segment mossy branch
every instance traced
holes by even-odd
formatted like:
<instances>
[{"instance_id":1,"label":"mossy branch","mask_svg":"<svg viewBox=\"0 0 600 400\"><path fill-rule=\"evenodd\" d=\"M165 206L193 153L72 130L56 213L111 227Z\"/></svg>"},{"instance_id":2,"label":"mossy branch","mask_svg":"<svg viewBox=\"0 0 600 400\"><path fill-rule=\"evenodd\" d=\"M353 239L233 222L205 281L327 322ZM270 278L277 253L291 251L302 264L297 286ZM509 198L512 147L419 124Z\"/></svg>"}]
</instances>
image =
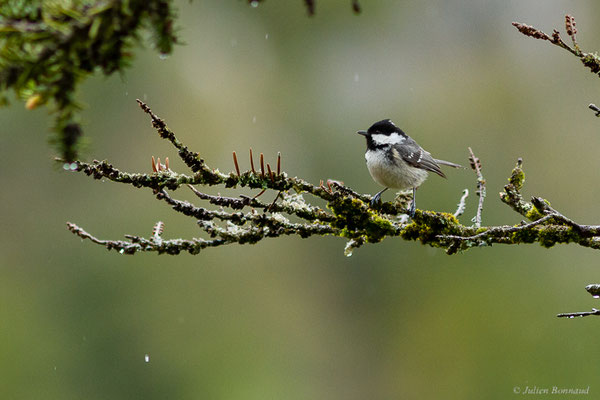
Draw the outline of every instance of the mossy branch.
<instances>
[{"instance_id":1,"label":"mossy branch","mask_svg":"<svg viewBox=\"0 0 600 400\"><path fill-rule=\"evenodd\" d=\"M163 120L153 113L147 105L138 100L140 106L150 117L157 132L177 149L179 156L192 172L188 174L171 171L167 158L164 165L152 156L152 173L132 173L122 172L107 161L63 163L66 170L82 172L96 179L105 179L151 190L155 197L169 205L173 210L194 219L206 238L165 240L156 234L149 239L127 234L128 241L99 240L75 224L68 223L68 228L80 237L125 254L147 251L175 254L185 251L196 254L205 248L233 244L254 244L266 238L294 235L304 238L312 236L334 236L348 239L345 254L351 255L353 250L367 243L377 243L388 237L397 237L407 240L417 240L424 244L445 249L448 254L497 243L506 244L539 243L547 248L559 243L574 243L600 250L600 226L577 224L552 208L546 200L534 196L529 203L520 195L525 178L520 158L499 198L530 221L515 225L481 226L481 201L474 225L462 225L457 218L464 210L464 204L468 191L464 192L456 214L418 210L411 222L405 215L405 202L386 203L370 208L371 196L358 193L339 182L329 179L316 186L298 177L291 177L281 169L281 158L279 154L273 168L260 153L259 168L255 168L254 157L250 149L250 170L240 170L237 154L233 153L235 171L224 173L209 167L198 153L191 151L179 141ZM260 191L254 196L225 197L205 194L195 186L220 186L226 188L246 187ZM175 191L183 186L190 188L199 200L217 207L211 208L176 199L166 190ZM482 190L481 162L470 152L476 167L478 191ZM310 196L324 200L327 204L325 208L308 203L303 196ZM260 201L259 196L272 192L273 201Z\"/></svg>"}]
</instances>

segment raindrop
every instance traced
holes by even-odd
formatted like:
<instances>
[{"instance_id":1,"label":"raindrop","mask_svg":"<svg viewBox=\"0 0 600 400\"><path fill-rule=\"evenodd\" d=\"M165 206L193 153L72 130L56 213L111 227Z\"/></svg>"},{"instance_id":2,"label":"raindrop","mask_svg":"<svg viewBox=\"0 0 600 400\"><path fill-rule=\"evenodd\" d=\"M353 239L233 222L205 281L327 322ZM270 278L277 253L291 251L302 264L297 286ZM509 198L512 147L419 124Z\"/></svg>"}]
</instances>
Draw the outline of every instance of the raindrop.
<instances>
[{"instance_id":1,"label":"raindrop","mask_svg":"<svg viewBox=\"0 0 600 400\"><path fill-rule=\"evenodd\" d=\"M78 165L76 164L78 163L74 162L70 164L70 170L74 171L77 170Z\"/></svg>"},{"instance_id":2,"label":"raindrop","mask_svg":"<svg viewBox=\"0 0 600 400\"><path fill-rule=\"evenodd\" d=\"M147 364L148 362L149 364L150 358L149 354L145 354L144 359L144 360Z\"/></svg>"},{"instance_id":3,"label":"raindrop","mask_svg":"<svg viewBox=\"0 0 600 400\"><path fill-rule=\"evenodd\" d=\"M574 316L570 316L567 318L572 319L574 318Z\"/></svg>"},{"instance_id":4,"label":"raindrop","mask_svg":"<svg viewBox=\"0 0 600 400\"><path fill-rule=\"evenodd\" d=\"M357 73L355 73L354 78L354 82L359 82L359 74Z\"/></svg>"},{"instance_id":5,"label":"raindrop","mask_svg":"<svg viewBox=\"0 0 600 400\"><path fill-rule=\"evenodd\" d=\"M258 7L259 3L259 1L258 0L254 0L250 2L251 7L255 8Z\"/></svg>"},{"instance_id":6,"label":"raindrop","mask_svg":"<svg viewBox=\"0 0 600 400\"><path fill-rule=\"evenodd\" d=\"M252 123L256 123L256 116L253 116L252 121Z\"/></svg>"},{"instance_id":7,"label":"raindrop","mask_svg":"<svg viewBox=\"0 0 600 400\"><path fill-rule=\"evenodd\" d=\"M168 59L169 55L165 53L161 53L160 52L159 57L160 60L164 60Z\"/></svg>"},{"instance_id":8,"label":"raindrop","mask_svg":"<svg viewBox=\"0 0 600 400\"><path fill-rule=\"evenodd\" d=\"M70 169L70 165L69 163L65 163L64 165L63 163L63 169L68 171Z\"/></svg>"},{"instance_id":9,"label":"raindrop","mask_svg":"<svg viewBox=\"0 0 600 400\"><path fill-rule=\"evenodd\" d=\"M119 252L120 254L124 254L125 249L124 251L124 249L120 249Z\"/></svg>"},{"instance_id":10,"label":"raindrop","mask_svg":"<svg viewBox=\"0 0 600 400\"><path fill-rule=\"evenodd\" d=\"M593 298L597 299L600 298L600 295L593 295Z\"/></svg>"},{"instance_id":11,"label":"raindrop","mask_svg":"<svg viewBox=\"0 0 600 400\"><path fill-rule=\"evenodd\" d=\"M268 40L269 36L268 32L266 35L265 33L265 40Z\"/></svg>"}]
</instances>

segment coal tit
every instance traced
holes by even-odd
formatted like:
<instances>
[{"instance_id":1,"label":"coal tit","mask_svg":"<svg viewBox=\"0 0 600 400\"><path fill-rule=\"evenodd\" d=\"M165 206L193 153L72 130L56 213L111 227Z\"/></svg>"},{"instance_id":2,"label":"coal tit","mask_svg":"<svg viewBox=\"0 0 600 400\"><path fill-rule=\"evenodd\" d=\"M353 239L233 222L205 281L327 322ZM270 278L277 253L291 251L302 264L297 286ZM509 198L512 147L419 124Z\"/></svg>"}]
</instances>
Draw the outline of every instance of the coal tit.
<instances>
[{"instance_id":1,"label":"coal tit","mask_svg":"<svg viewBox=\"0 0 600 400\"><path fill-rule=\"evenodd\" d=\"M433 172L445 178L445 174L440 170L440 165L445 165L457 168L462 168L462 166L446 161L435 159L399 128L389 118L375 123L366 131L362 130L356 133L365 136L367 143L365 157L368 170L373 179L385 188L372 197L371 206L381 201L381 194L390 188L402 190L413 189L413 200L408 214L413 218L415 213L415 191L426 179L429 172Z\"/></svg>"}]
</instances>

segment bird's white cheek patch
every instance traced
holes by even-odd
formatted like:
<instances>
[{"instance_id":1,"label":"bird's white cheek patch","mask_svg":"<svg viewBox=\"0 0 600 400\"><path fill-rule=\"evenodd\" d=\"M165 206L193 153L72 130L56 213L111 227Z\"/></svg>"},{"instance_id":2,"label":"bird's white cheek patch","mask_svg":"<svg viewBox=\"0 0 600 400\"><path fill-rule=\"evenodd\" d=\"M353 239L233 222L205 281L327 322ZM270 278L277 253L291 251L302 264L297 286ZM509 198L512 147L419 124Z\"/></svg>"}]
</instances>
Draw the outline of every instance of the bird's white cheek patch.
<instances>
[{"instance_id":1,"label":"bird's white cheek patch","mask_svg":"<svg viewBox=\"0 0 600 400\"><path fill-rule=\"evenodd\" d=\"M376 145L389 144L395 145L396 144L402 143L405 139L402 135L399 134L394 132L389 135L379 134L374 134L371 136Z\"/></svg>"}]
</instances>

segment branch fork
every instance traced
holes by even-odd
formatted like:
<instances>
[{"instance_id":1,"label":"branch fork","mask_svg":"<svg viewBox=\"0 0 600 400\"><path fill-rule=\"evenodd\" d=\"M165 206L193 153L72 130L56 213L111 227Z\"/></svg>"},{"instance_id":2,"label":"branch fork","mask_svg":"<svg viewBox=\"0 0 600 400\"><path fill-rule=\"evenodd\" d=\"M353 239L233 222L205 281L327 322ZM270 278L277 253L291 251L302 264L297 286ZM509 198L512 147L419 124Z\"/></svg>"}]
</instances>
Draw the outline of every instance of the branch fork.
<instances>
[{"instance_id":1,"label":"branch fork","mask_svg":"<svg viewBox=\"0 0 600 400\"><path fill-rule=\"evenodd\" d=\"M164 164L152 156L152 174L140 174L122 172L107 161L75 162L74 171L82 172L96 179L105 179L151 190L156 198L171 207L174 211L193 218L207 238L181 239L166 239L161 236L165 225L157 222L150 239L126 234L127 241L98 239L73 223L66 224L70 231L78 236L123 254L132 254L145 251L170 254L177 254L183 251L195 254L208 247L218 247L223 245L256 243L266 238L294 235L304 238L312 236L335 236L347 239L345 254L350 256L353 250L367 243L377 243L388 237L398 237L445 249L448 254L495 243L512 244L538 242L547 247L560 243L572 242L596 249L600 249L600 227L575 223L551 207L548 201L535 197L528 203L521 195L524 179L521 160L519 159L500 197L507 204L530 221L519 225L482 226L482 210L486 191L481 162L469 148L470 161L477 178L477 191L479 201L473 225L462 225L457 218L464 213L468 190L464 190L455 214L417 210L411 222L404 218L403 205L389 202L370 208L371 196L356 192L339 181L328 179L313 185L297 177L290 177L281 168L281 153L277 154L275 168L265 161L264 155L260 152L257 169L252 149L248 150L250 170L242 170L236 151L232 153L234 171L227 175L207 166L199 154L191 151L179 141L163 120L153 113L146 104L138 100L141 109L149 115L160 137L169 141L177 149L179 157L193 173L187 174L171 171L167 157ZM241 195L234 197L207 194L197 187L217 185L226 188L247 187L259 191L253 196ZM218 208L214 209L174 198L170 193L184 186L188 187L198 200ZM327 207L319 207L306 200L306 195L324 200ZM269 191L274 194L272 201L262 201L260 196Z\"/></svg>"}]
</instances>

